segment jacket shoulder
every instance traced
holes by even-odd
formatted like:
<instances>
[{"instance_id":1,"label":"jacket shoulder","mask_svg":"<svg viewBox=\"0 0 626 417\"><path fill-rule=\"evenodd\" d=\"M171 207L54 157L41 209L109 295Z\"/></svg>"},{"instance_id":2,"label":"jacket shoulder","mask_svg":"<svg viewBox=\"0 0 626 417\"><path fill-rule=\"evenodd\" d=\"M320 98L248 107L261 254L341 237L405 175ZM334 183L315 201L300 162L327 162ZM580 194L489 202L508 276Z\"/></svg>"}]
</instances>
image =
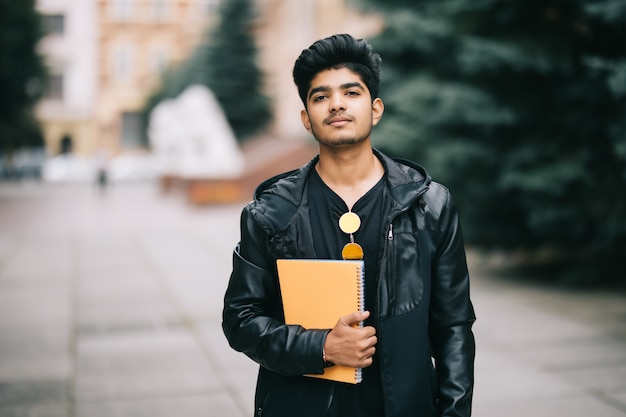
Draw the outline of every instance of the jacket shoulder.
<instances>
[{"instance_id":1,"label":"jacket shoulder","mask_svg":"<svg viewBox=\"0 0 626 417\"><path fill-rule=\"evenodd\" d=\"M428 202L437 206L444 207L451 199L451 194L449 189L444 185L436 181L430 181L429 187L427 191L424 195L424 199Z\"/></svg>"},{"instance_id":2,"label":"jacket shoulder","mask_svg":"<svg viewBox=\"0 0 626 417\"><path fill-rule=\"evenodd\" d=\"M248 214L250 218L257 222L265 229L269 231L278 231L283 229L296 211L298 207L302 202L305 185L311 167L315 163L316 157L313 160L300 168L282 173L272 177L262 182L255 191L253 200L245 207L244 211Z\"/></svg>"}]
</instances>

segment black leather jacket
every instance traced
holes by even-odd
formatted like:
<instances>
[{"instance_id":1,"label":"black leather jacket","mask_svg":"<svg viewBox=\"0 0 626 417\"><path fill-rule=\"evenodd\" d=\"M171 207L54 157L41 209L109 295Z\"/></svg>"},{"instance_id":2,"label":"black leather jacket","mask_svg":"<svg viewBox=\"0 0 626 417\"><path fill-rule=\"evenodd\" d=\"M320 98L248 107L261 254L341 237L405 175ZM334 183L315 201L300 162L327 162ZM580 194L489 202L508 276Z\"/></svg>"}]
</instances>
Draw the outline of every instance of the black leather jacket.
<instances>
[{"instance_id":1,"label":"black leather jacket","mask_svg":"<svg viewBox=\"0 0 626 417\"><path fill-rule=\"evenodd\" d=\"M469 279L458 215L447 189L430 179L422 167L407 161L393 160L375 150L385 167L388 188L384 197L385 229L379 284L378 350L380 357L386 415L390 417L411 416L468 417L471 413L475 344L471 328L475 317L469 294ZM280 299L275 262L279 258L315 258L308 214L307 175L317 161L317 157L302 168L275 177L261 184L255 194L255 199L244 208L241 218L241 239L234 252L232 273L224 301L223 330L231 346L260 364L255 403L257 416L325 416L333 394L333 382L300 376L323 372L322 347L329 330L307 330L299 326L285 325Z\"/></svg>"}]
</instances>

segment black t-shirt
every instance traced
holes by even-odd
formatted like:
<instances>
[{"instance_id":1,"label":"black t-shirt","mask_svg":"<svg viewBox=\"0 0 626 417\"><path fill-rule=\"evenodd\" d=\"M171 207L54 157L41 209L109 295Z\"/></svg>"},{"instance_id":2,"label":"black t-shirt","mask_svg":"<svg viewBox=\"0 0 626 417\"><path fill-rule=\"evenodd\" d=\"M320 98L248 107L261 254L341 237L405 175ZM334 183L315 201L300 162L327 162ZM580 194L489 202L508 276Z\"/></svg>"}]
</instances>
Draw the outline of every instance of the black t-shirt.
<instances>
[{"instance_id":1,"label":"black t-shirt","mask_svg":"<svg viewBox=\"0 0 626 417\"><path fill-rule=\"evenodd\" d=\"M365 325L376 326L375 318L377 314L377 292L379 272L379 256L383 235L383 191L385 184L384 177L354 204L351 211L357 214L361 220L361 226L353 235L355 241L363 248L365 268L365 308L371 313ZM310 219L316 256L321 259L342 259L341 252L344 245L350 241L350 236L340 230L338 222L341 215L348 211L347 205L336 193L325 184L315 169L311 169L309 192ZM378 353L373 356L373 365L363 369L363 381L356 385L337 383L329 416L379 417L384 415L384 411L379 358Z\"/></svg>"}]
</instances>

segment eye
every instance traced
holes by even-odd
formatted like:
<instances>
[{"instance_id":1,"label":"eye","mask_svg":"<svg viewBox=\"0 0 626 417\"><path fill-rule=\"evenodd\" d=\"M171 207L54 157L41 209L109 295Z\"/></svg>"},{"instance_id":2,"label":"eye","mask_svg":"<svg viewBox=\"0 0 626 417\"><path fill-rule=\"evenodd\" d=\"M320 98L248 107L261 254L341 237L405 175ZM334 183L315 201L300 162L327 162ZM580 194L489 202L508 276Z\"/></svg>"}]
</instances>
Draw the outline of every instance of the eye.
<instances>
[{"instance_id":1,"label":"eye","mask_svg":"<svg viewBox=\"0 0 626 417\"><path fill-rule=\"evenodd\" d=\"M358 91L354 90L350 90L346 92L346 95L351 96L358 96L361 94Z\"/></svg>"},{"instance_id":2,"label":"eye","mask_svg":"<svg viewBox=\"0 0 626 417\"><path fill-rule=\"evenodd\" d=\"M325 95L317 95L319 96L315 96L313 99L314 102L319 102L324 100L328 97Z\"/></svg>"}]
</instances>

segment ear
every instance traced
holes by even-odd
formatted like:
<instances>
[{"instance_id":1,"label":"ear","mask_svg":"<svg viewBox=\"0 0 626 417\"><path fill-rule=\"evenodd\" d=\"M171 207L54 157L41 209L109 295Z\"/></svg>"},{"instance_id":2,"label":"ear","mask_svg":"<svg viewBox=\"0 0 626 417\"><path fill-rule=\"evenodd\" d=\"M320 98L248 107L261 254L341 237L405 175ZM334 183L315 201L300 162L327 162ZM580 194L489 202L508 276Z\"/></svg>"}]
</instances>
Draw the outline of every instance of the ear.
<instances>
[{"instance_id":1,"label":"ear","mask_svg":"<svg viewBox=\"0 0 626 417\"><path fill-rule=\"evenodd\" d=\"M376 97L372 103L372 120L373 126L377 125L381 119L384 112L384 105L381 98L377 98Z\"/></svg>"},{"instance_id":2,"label":"ear","mask_svg":"<svg viewBox=\"0 0 626 417\"><path fill-rule=\"evenodd\" d=\"M308 113L306 109L302 109L304 110L301 110L301 120L303 125L308 132L312 134L311 124Z\"/></svg>"}]
</instances>

